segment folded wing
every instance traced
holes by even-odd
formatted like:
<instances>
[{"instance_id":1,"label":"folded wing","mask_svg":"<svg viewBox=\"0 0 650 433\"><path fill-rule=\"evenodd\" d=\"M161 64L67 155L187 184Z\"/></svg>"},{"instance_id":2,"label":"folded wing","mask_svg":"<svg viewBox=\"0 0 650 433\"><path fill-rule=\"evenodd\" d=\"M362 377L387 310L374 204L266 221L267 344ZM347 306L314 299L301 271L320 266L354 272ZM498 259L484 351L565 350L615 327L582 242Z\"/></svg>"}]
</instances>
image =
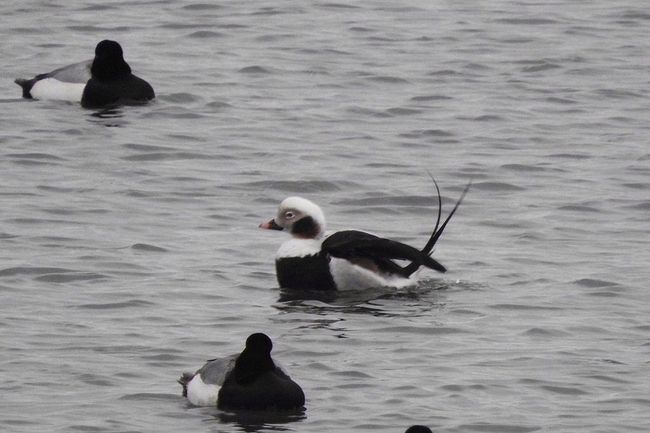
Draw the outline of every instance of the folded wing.
<instances>
[{"instance_id":1,"label":"folded wing","mask_svg":"<svg viewBox=\"0 0 650 433\"><path fill-rule=\"evenodd\" d=\"M413 247L396 241L378 237L368 233L354 230L337 231L322 242L322 252L334 257L345 259L368 268L372 266L384 273L395 274L407 277L422 265L441 272L446 272L446 268L428 255ZM403 260L411 262L408 271L392 260ZM412 266L414 270L410 271Z\"/></svg>"}]
</instances>

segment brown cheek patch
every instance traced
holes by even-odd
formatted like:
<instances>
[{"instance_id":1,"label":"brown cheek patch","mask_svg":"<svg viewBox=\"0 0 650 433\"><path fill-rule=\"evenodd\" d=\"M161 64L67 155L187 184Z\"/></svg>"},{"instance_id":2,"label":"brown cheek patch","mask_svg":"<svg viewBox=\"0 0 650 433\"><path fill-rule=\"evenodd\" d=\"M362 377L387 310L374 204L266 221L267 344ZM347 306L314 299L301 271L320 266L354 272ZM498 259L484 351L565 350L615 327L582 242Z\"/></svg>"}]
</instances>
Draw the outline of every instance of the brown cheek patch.
<instances>
[{"instance_id":1,"label":"brown cheek patch","mask_svg":"<svg viewBox=\"0 0 650 433\"><path fill-rule=\"evenodd\" d=\"M311 216L307 216L295 222L292 227L291 232L294 235L298 237L309 239L315 238L319 233L320 229L318 224L314 220Z\"/></svg>"}]
</instances>

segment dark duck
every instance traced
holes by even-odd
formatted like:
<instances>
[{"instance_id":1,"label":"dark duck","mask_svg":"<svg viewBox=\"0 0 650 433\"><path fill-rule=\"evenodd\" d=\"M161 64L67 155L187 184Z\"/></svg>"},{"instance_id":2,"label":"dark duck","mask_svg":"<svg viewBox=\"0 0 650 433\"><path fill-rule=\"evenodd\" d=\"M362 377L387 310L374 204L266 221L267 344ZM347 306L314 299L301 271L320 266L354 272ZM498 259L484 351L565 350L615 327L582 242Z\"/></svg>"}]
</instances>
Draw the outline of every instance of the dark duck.
<instances>
[{"instance_id":1,"label":"dark duck","mask_svg":"<svg viewBox=\"0 0 650 433\"><path fill-rule=\"evenodd\" d=\"M49 99L79 102L86 108L102 108L120 105L141 104L154 99L155 95L153 88L149 83L133 74L129 65L124 59L122 48L119 43L109 40L103 40L97 44L94 59L77 63L60 68L47 73L37 75L30 79L15 79L16 83L21 86L23 97L30 99Z\"/></svg>"},{"instance_id":2,"label":"dark duck","mask_svg":"<svg viewBox=\"0 0 650 433\"><path fill-rule=\"evenodd\" d=\"M305 396L301 387L288 376L271 358L272 342L268 336L262 333L254 333L247 338L244 350L239 354L224 358L210 360L195 373L184 373L179 381L183 388L183 395L195 406L216 406L221 409L232 410L301 410L305 403Z\"/></svg>"}]
</instances>

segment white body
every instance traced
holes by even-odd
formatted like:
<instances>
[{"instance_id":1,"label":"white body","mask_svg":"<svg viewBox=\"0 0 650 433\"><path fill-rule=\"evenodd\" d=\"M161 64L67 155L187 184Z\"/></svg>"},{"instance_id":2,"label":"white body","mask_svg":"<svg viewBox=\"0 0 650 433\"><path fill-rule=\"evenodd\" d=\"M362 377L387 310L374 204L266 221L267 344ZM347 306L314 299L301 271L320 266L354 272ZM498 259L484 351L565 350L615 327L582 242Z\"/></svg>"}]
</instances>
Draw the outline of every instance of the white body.
<instances>
[{"instance_id":1,"label":"white body","mask_svg":"<svg viewBox=\"0 0 650 433\"><path fill-rule=\"evenodd\" d=\"M87 83L73 83L60 81L54 78L46 78L36 82L30 91L32 98L44 100L60 100L74 102L81 102L83 91Z\"/></svg>"},{"instance_id":2,"label":"white body","mask_svg":"<svg viewBox=\"0 0 650 433\"><path fill-rule=\"evenodd\" d=\"M219 385L204 383L200 374L196 374L187 385L187 398L192 405L199 406L216 406L220 387Z\"/></svg>"},{"instance_id":3,"label":"white body","mask_svg":"<svg viewBox=\"0 0 650 433\"><path fill-rule=\"evenodd\" d=\"M217 402L219 390L227 375L234 367L238 354L234 354L227 357L214 359L208 362L200 369L196 373L187 385L187 397L191 404L198 406L215 406Z\"/></svg>"},{"instance_id":4,"label":"white body","mask_svg":"<svg viewBox=\"0 0 650 433\"><path fill-rule=\"evenodd\" d=\"M417 280L416 273L409 278L390 276L379 274L352 263L344 259L332 258L329 265L331 274L338 289L342 291L349 290L362 290L377 287L388 287L401 288L416 284Z\"/></svg>"}]
</instances>

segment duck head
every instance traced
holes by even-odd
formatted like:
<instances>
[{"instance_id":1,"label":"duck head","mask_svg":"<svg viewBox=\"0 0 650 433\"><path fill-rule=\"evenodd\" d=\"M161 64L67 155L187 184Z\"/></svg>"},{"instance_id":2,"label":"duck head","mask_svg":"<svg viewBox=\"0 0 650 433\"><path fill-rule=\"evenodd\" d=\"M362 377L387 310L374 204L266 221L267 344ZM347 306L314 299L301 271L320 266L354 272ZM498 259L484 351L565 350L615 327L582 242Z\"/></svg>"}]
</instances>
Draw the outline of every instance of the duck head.
<instances>
[{"instance_id":1,"label":"duck head","mask_svg":"<svg viewBox=\"0 0 650 433\"><path fill-rule=\"evenodd\" d=\"M260 224L261 228L276 230L287 230L294 238L311 239L316 239L322 237L325 231L325 217L320 207L314 203L301 197L294 196L284 199L280 205L276 217L267 222Z\"/></svg>"}]
</instances>

